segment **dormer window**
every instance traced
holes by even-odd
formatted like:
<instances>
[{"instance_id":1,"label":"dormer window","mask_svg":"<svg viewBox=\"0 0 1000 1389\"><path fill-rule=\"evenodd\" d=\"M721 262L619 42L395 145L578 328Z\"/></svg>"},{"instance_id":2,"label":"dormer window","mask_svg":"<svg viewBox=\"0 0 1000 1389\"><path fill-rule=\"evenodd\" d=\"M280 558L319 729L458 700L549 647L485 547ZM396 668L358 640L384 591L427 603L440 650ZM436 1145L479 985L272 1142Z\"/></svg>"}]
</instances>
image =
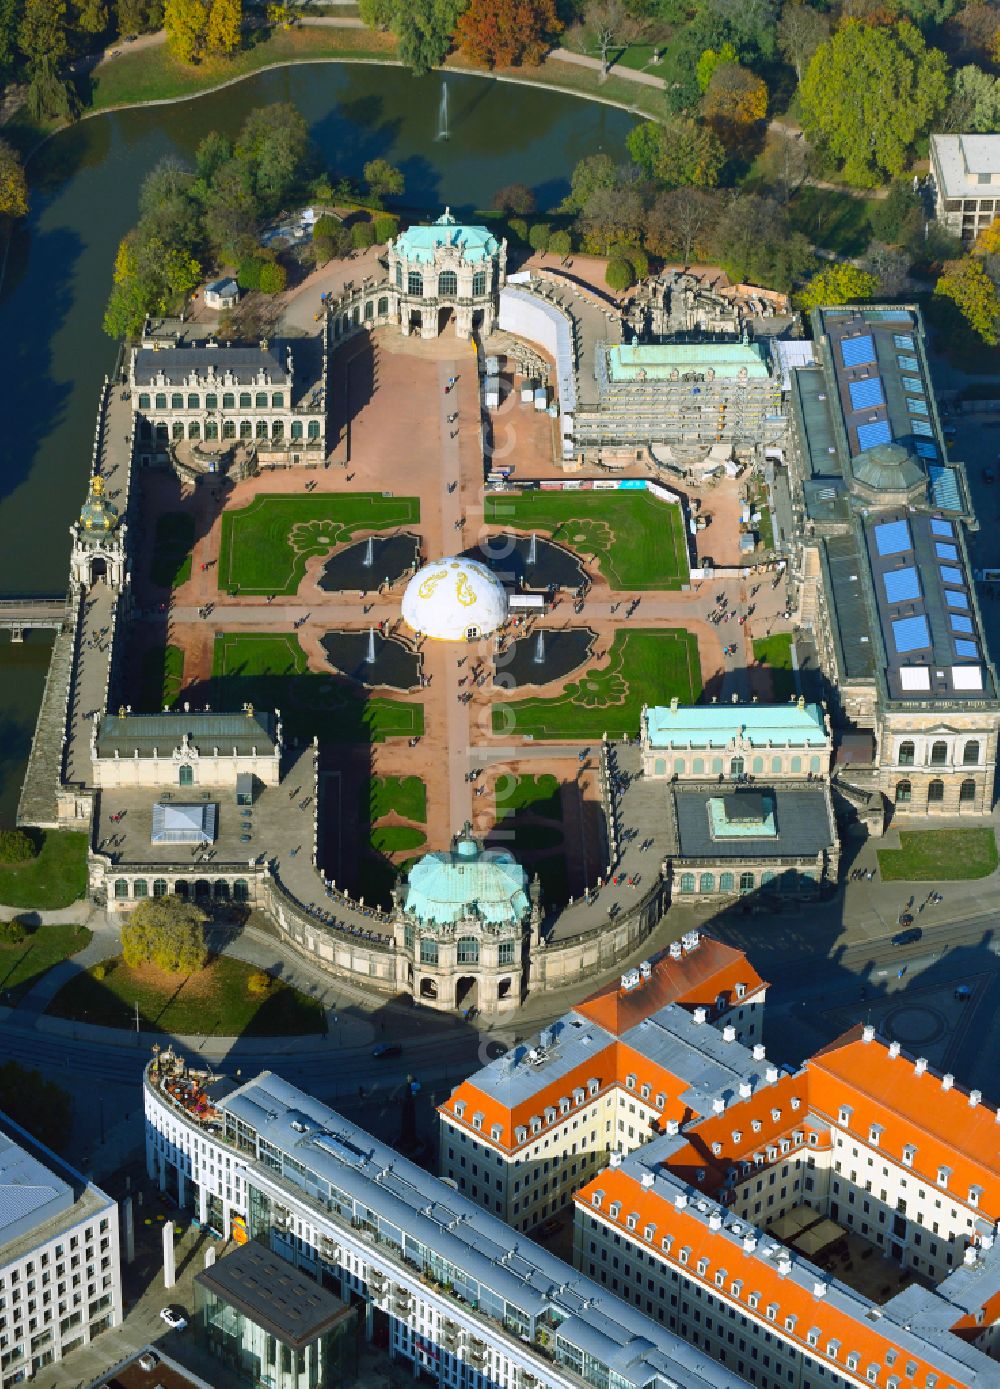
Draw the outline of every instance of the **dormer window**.
<instances>
[{"instance_id":1,"label":"dormer window","mask_svg":"<svg viewBox=\"0 0 1000 1389\"><path fill-rule=\"evenodd\" d=\"M687 1265L691 1251L690 1246L683 1246L679 1252L678 1258L681 1263Z\"/></svg>"},{"instance_id":2,"label":"dormer window","mask_svg":"<svg viewBox=\"0 0 1000 1389\"><path fill-rule=\"evenodd\" d=\"M793 1111L799 1110L801 1106L801 1099L798 1097L791 1097L790 1105Z\"/></svg>"},{"instance_id":3,"label":"dormer window","mask_svg":"<svg viewBox=\"0 0 1000 1389\"><path fill-rule=\"evenodd\" d=\"M884 1127L879 1124L874 1124L870 1127L869 1134L869 1143L873 1146L877 1147L880 1145L881 1137L884 1131Z\"/></svg>"},{"instance_id":4,"label":"dormer window","mask_svg":"<svg viewBox=\"0 0 1000 1389\"><path fill-rule=\"evenodd\" d=\"M576 1106L582 1104L585 1098L585 1093L583 1089L577 1086L573 1093L573 1101Z\"/></svg>"},{"instance_id":5,"label":"dormer window","mask_svg":"<svg viewBox=\"0 0 1000 1389\"><path fill-rule=\"evenodd\" d=\"M839 1109L838 1114L838 1122L844 1126L849 1126L853 1110L851 1106L842 1105Z\"/></svg>"},{"instance_id":6,"label":"dormer window","mask_svg":"<svg viewBox=\"0 0 1000 1389\"><path fill-rule=\"evenodd\" d=\"M766 1311L766 1316L768 1320L775 1321L777 1316L778 1308L777 1304L772 1303L767 1306Z\"/></svg>"},{"instance_id":7,"label":"dormer window","mask_svg":"<svg viewBox=\"0 0 1000 1389\"><path fill-rule=\"evenodd\" d=\"M669 1234L661 1238L661 1248L664 1252L669 1254L671 1250L673 1242L673 1236Z\"/></svg>"},{"instance_id":8,"label":"dormer window","mask_svg":"<svg viewBox=\"0 0 1000 1389\"><path fill-rule=\"evenodd\" d=\"M523 1126L518 1126L515 1131L515 1138L518 1143L523 1143L527 1137L527 1129Z\"/></svg>"},{"instance_id":9,"label":"dormer window","mask_svg":"<svg viewBox=\"0 0 1000 1389\"><path fill-rule=\"evenodd\" d=\"M872 1363L868 1366L866 1374L867 1380L871 1383L877 1383L879 1372L881 1367L877 1364Z\"/></svg>"},{"instance_id":10,"label":"dormer window","mask_svg":"<svg viewBox=\"0 0 1000 1389\"><path fill-rule=\"evenodd\" d=\"M534 1136L541 1131L542 1122L539 1116L533 1116L531 1120L531 1131Z\"/></svg>"},{"instance_id":11,"label":"dormer window","mask_svg":"<svg viewBox=\"0 0 1000 1389\"><path fill-rule=\"evenodd\" d=\"M809 1329L807 1333L807 1343L814 1348L818 1343L820 1333L820 1329L814 1326Z\"/></svg>"},{"instance_id":12,"label":"dormer window","mask_svg":"<svg viewBox=\"0 0 1000 1389\"><path fill-rule=\"evenodd\" d=\"M709 1258L702 1256L697 1263L697 1271L698 1275L704 1277L707 1272L709 1264Z\"/></svg>"},{"instance_id":13,"label":"dormer window","mask_svg":"<svg viewBox=\"0 0 1000 1389\"><path fill-rule=\"evenodd\" d=\"M656 1226L650 1223L645 1225L643 1232L643 1237L647 1242L651 1242L655 1235Z\"/></svg>"},{"instance_id":14,"label":"dormer window","mask_svg":"<svg viewBox=\"0 0 1000 1389\"><path fill-rule=\"evenodd\" d=\"M722 1154L722 1144L716 1141L711 1144L713 1155L717 1157Z\"/></svg>"},{"instance_id":15,"label":"dormer window","mask_svg":"<svg viewBox=\"0 0 1000 1389\"><path fill-rule=\"evenodd\" d=\"M940 1166L937 1171L937 1184L946 1190L952 1170L946 1166Z\"/></svg>"},{"instance_id":16,"label":"dormer window","mask_svg":"<svg viewBox=\"0 0 1000 1389\"><path fill-rule=\"evenodd\" d=\"M857 1352L851 1352L846 1357L847 1368L852 1371L856 1371L857 1370L859 1358Z\"/></svg>"},{"instance_id":17,"label":"dormer window","mask_svg":"<svg viewBox=\"0 0 1000 1389\"><path fill-rule=\"evenodd\" d=\"M902 1159L905 1166L912 1167L917 1151L915 1145L908 1144L903 1147Z\"/></svg>"},{"instance_id":18,"label":"dormer window","mask_svg":"<svg viewBox=\"0 0 1000 1389\"><path fill-rule=\"evenodd\" d=\"M742 1280L738 1279L734 1279L732 1285L732 1292L735 1298L739 1298L742 1292L743 1284Z\"/></svg>"},{"instance_id":19,"label":"dormer window","mask_svg":"<svg viewBox=\"0 0 1000 1389\"><path fill-rule=\"evenodd\" d=\"M969 1204L975 1207L979 1206L980 1200L983 1190L982 1186L974 1185L969 1187Z\"/></svg>"},{"instance_id":20,"label":"dormer window","mask_svg":"<svg viewBox=\"0 0 1000 1389\"><path fill-rule=\"evenodd\" d=\"M755 1291L749 1294L747 1300L749 1308L756 1310L759 1304L760 1293Z\"/></svg>"},{"instance_id":21,"label":"dormer window","mask_svg":"<svg viewBox=\"0 0 1000 1389\"><path fill-rule=\"evenodd\" d=\"M477 1112L473 1115L473 1119L472 1121L474 1129L478 1130L482 1130L484 1120L484 1116L482 1112Z\"/></svg>"},{"instance_id":22,"label":"dormer window","mask_svg":"<svg viewBox=\"0 0 1000 1389\"><path fill-rule=\"evenodd\" d=\"M464 1118L466 1110L466 1103L463 1099L455 1102L454 1108L456 1116L460 1119Z\"/></svg>"},{"instance_id":23,"label":"dormer window","mask_svg":"<svg viewBox=\"0 0 1000 1389\"><path fill-rule=\"evenodd\" d=\"M826 1352L829 1357L836 1359L839 1353L840 1343L837 1339L833 1339L827 1342Z\"/></svg>"},{"instance_id":24,"label":"dormer window","mask_svg":"<svg viewBox=\"0 0 1000 1389\"><path fill-rule=\"evenodd\" d=\"M780 1121L781 1117L781 1110L778 1108L772 1108L770 1112L772 1121L776 1123Z\"/></svg>"},{"instance_id":25,"label":"dormer window","mask_svg":"<svg viewBox=\"0 0 1000 1389\"><path fill-rule=\"evenodd\" d=\"M735 986L735 995L738 1000L744 998L746 994L746 985L743 983L737 983Z\"/></svg>"},{"instance_id":26,"label":"dormer window","mask_svg":"<svg viewBox=\"0 0 1000 1389\"><path fill-rule=\"evenodd\" d=\"M637 1082L637 1078L633 1073L626 1076L626 1086L631 1090L635 1090Z\"/></svg>"},{"instance_id":27,"label":"dormer window","mask_svg":"<svg viewBox=\"0 0 1000 1389\"><path fill-rule=\"evenodd\" d=\"M753 1132L758 1133L761 1131L762 1127L761 1121L757 1119L752 1119L751 1124Z\"/></svg>"},{"instance_id":28,"label":"dormer window","mask_svg":"<svg viewBox=\"0 0 1000 1389\"><path fill-rule=\"evenodd\" d=\"M727 1275L727 1271L724 1269L720 1269L715 1273L714 1280L717 1287L724 1287Z\"/></svg>"},{"instance_id":29,"label":"dormer window","mask_svg":"<svg viewBox=\"0 0 1000 1389\"><path fill-rule=\"evenodd\" d=\"M597 1095L599 1090L599 1081L595 1078L591 1078L588 1080L587 1089L589 1094L592 1098Z\"/></svg>"},{"instance_id":30,"label":"dormer window","mask_svg":"<svg viewBox=\"0 0 1000 1389\"><path fill-rule=\"evenodd\" d=\"M662 1110L666 1105L666 1096L662 1093L657 1093L655 1100L656 1107Z\"/></svg>"},{"instance_id":31,"label":"dormer window","mask_svg":"<svg viewBox=\"0 0 1000 1389\"><path fill-rule=\"evenodd\" d=\"M620 1201L613 1201L609 1207L609 1213L612 1219L617 1219L620 1213L621 1207Z\"/></svg>"},{"instance_id":32,"label":"dormer window","mask_svg":"<svg viewBox=\"0 0 1000 1389\"><path fill-rule=\"evenodd\" d=\"M601 1207L604 1197L604 1191L599 1189L593 1192L591 1198L593 1206L598 1209Z\"/></svg>"},{"instance_id":33,"label":"dormer window","mask_svg":"<svg viewBox=\"0 0 1000 1389\"><path fill-rule=\"evenodd\" d=\"M637 1219L638 1221L637 1213L633 1212L627 1216L626 1222L628 1230L635 1230L637 1225Z\"/></svg>"},{"instance_id":34,"label":"dormer window","mask_svg":"<svg viewBox=\"0 0 1000 1389\"><path fill-rule=\"evenodd\" d=\"M569 1113L571 1105L568 1097L562 1097L559 1102L559 1110L561 1115L565 1115Z\"/></svg>"},{"instance_id":35,"label":"dormer window","mask_svg":"<svg viewBox=\"0 0 1000 1389\"><path fill-rule=\"evenodd\" d=\"M732 1130L731 1137L734 1144L739 1144L742 1140L743 1135L742 1130Z\"/></svg>"},{"instance_id":36,"label":"dormer window","mask_svg":"<svg viewBox=\"0 0 1000 1389\"><path fill-rule=\"evenodd\" d=\"M501 1141L503 1132L501 1124L495 1124L491 1126L491 1137L493 1141L497 1142Z\"/></svg>"},{"instance_id":37,"label":"dormer window","mask_svg":"<svg viewBox=\"0 0 1000 1389\"><path fill-rule=\"evenodd\" d=\"M784 1322L785 1330L789 1332L794 1332L797 1319L795 1315L791 1315L786 1317Z\"/></svg>"},{"instance_id":38,"label":"dormer window","mask_svg":"<svg viewBox=\"0 0 1000 1389\"><path fill-rule=\"evenodd\" d=\"M643 1084L640 1091L641 1097L645 1100L649 1100L651 1092L651 1087L647 1084Z\"/></svg>"}]
</instances>

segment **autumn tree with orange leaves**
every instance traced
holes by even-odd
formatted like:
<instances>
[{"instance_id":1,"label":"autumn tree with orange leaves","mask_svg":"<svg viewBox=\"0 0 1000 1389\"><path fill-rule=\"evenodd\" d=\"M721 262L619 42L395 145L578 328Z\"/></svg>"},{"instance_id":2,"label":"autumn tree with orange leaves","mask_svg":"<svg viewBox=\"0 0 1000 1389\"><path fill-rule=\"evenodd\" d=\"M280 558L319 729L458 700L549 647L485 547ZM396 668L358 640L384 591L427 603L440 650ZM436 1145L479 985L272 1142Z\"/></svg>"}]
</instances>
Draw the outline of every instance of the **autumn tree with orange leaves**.
<instances>
[{"instance_id":1,"label":"autumn tree with orange leaves","mask_svg":"<svg viewBox=\"0 0 1000 1389\"><path fill-rule=\"evenodd\" d=\"M470 60L488 68L505 67L523 64L537 65L563 26L557 15L555 0L472 0L458 22L455 33L456 40Z\"/></svg>"}]
</instances>

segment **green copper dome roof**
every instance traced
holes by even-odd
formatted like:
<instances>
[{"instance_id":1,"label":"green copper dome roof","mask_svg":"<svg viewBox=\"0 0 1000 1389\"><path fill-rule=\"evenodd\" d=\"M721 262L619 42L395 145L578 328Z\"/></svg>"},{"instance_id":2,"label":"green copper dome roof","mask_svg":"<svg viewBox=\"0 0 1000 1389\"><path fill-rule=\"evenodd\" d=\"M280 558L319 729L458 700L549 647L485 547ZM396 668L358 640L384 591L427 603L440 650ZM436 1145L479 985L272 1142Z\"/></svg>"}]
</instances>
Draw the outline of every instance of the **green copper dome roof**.
<instances>
[{"instance_id":1,"label":"green copper dome roof","mask_svg":"<svg viewBox=\"0 0 1000 1389\"><path fill-rule=\"evenodd\" d=\"M475 913L489 923L515 925L523 921L530 911L526 872L507 851L485 850L467 827L453 839L450 851L428 853L415 863L409 872L404 909L420 923L452 924Z\"/></svg>"},{"instance_id":2,"label":"green copper dome roof","mask_svg":"<svg viewBox=\"0 0 1000 1389\"><path fill-rule=\"evenodd\" d=\"M499 248L497 240L485 226L458 225L447 208L444 214L431 225L414 226L401 233L395 243L398 256L412 262L432 263L436 248L448 246L459 248L467 262L480 263L498 254Z\"/></svg>"},{"instance_id":3,"label":"green copper dome roof","mask_svg":"<svg viewBox=\"0 0 1000 1389\"><path fill-rule=\"evenodd\" d=\"M104 494L104 480L99 476L94 476L91 481L91 488L88 497L81 510L80 523L85 530L92 533L108 533L114 530L119 520L118 509L109 502Z\"/></svg>"}]
</instances>

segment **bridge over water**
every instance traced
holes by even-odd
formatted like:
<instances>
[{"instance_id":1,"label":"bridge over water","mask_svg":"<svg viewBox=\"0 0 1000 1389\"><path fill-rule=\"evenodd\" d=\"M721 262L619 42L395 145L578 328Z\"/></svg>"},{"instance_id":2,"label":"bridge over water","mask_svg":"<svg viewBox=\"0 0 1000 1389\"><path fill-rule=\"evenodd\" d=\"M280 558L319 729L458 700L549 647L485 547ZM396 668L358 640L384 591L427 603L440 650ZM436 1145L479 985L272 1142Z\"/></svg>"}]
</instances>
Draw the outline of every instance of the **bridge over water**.
<instances>
[{"instance_id":1,"label":"bridge over water","mask_svg":"<svg viewBox=\"0 0 1000 1389\"><path fill-rule=\"evenodd\" d=\"M22 642L26 629L60 631L72 615L68 603L68 595L36 595L0 596L0 631L9 631L13 642Z\"/></svg>"}]
</instances>

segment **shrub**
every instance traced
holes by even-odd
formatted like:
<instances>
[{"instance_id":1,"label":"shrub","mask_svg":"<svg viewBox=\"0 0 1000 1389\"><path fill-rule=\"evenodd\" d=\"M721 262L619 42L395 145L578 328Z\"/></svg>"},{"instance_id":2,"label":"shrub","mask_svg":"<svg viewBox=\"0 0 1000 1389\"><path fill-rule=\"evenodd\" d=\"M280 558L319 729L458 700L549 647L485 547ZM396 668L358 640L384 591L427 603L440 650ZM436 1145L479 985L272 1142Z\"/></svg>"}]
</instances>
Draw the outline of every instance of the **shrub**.
<instances>
[{"instance_id":1,"label":"shrub","mask_svg":"<svg viewBox=\"0 0 1000 1389\"><path fill-rule=\"evenodd\" d=\"M639 246L630 245L628 246L616 246L613 250L612 254L615 259L623 259L630 265L636 280L644 278L649 274L649 259L645 251Z\"/></svg>"},{"instance_id":2,"label":"shrub","mask_svg":"<svg viewBox=\"0 0 1000 1389\"><path fill-rule=\"evenodd\" d=\"M0 923L0 943L7 945L14 945L21 944L26 939L27 933L23 924L17 917Z\"/></svg>"},{"instance_id":3,"label":"shrub","mask_svg":"<svg viewBox=\"0 0 1000 1389\"><path fill-rule=\"evenodd\" d=\"M106 978L108 971L108 967L106 962L100 962L91 969L91 975L94 980L100 982Z\"/></svg>"},{"instance_id":4,"label":"shrub","mask_svg":"<svg viewBox=\"0 0 1000 1389\"><path fill-rule=\"evenodd\" d=\"M265 994L269 991L271 984L271 978L266 972L260 971L255 971L248 976L247 983L247 987L249 994L258 996Z\"/></svg>"},{"instance_id":5,"label":"shrub","mask_svg":"<svg viewBox=\"0 0 1000 1389\"><path fill-rule=\"evenodd\" d=\"M242 289L249 290L256 290L260 288L260 276L262 267L265 263L258 257L250 257L239 266L237 273L237 282Z\"/></svg>"},{"instance_id":6,"label":"shrub","mask_svg":"<svg viewBox=\"0 0 1000 1389\"><path fill-rule=\"evenodd\" d=\"M398 229L398 219L390 215L384 214L377 216L374 222L374 241L381 244L396 236Z\"/></svg>"},{"instance_id":7,"label":"shrub","mask_svg":"<svg viewBox=\"0 0 1000 1389\"><path fill-rule=\"evenodd\" d=\"M351 229L351 240L353 248L363 250L375 244L376 237L374 224L369 221L355 223Z\"/></svg>"},{"instance_id":8,"label":"shrub","mask_svg":"<svg viewBox=\"0 0 1000 1389\"><path fill-rule=\"evenodd\" d=\"M536 223L531 226L528 238L529 244L533 250L540 252L547 250L551 231L549 224L545 223Z\"/></svg>"},{"instance_id":9,"label":"shrub","mask_svg":"<svg viewBox=\"0 0 1000 1389\"><path fill-rule=\"evenodd\" d=\"M287 280L287 274L284 266L278 263L266 263L260 268L259 285L261 292L268 294L275 294L284 290Z\"/></svg>"},{"instance_id":10,"label":"shrub","mask_svg":"<svg viewBox=\"0 0 1000 1389\"><path fill-rule=\"evenodd\" d=\"M511 236L522 244L528 242L528 223L522 218L516 217L510 219L508 225Z\"/></svg>"},{"instance_id":11,"label":"shrub","mask_svg":"<svg viewBox=\"0 0 1000 1389\"><path fill-rule=\"evenodd\" d=\"M562 255L572 252L572 238L569 231L564 229L560 229L553 232L549 238L547 250L552 253Z\"/></svg>"},{"instance_id":12,"label":"shrub","mask_svg":"<svg viewBox=\"0 0 1000 1389\"><path fill-rule=\"evenodd\" d=\"M605 281L609 288L617 292L623 291L631 287L635 281L634 271L629 261L618 257L609 261L605 275Z\"/></svg>"},{"instance_id":13,"label":"shrub","mask_svg":"<svg viewBox=\"0 0 1000 1389\"><path fill-rule=\"evenodd\" d=\"M150 962L163 971L176 973L193 973L205 967L208 962L209 954L204 934L205 913L195 905L175 896L143 899L122 922L121 933L124 961L130 969Z\"/></svg>"},{"instance_id":14,"label":"shrub","mask_svg":"<svg viewBox=\"0 0 1000 1389\"><path fill-rule=\"evenodd\" d=\"M0 830L0 863L7 864L23 863L35 857L37 852L35 844L30 836L22 830L18 829Z\"/></svg>"}]
</instances>

